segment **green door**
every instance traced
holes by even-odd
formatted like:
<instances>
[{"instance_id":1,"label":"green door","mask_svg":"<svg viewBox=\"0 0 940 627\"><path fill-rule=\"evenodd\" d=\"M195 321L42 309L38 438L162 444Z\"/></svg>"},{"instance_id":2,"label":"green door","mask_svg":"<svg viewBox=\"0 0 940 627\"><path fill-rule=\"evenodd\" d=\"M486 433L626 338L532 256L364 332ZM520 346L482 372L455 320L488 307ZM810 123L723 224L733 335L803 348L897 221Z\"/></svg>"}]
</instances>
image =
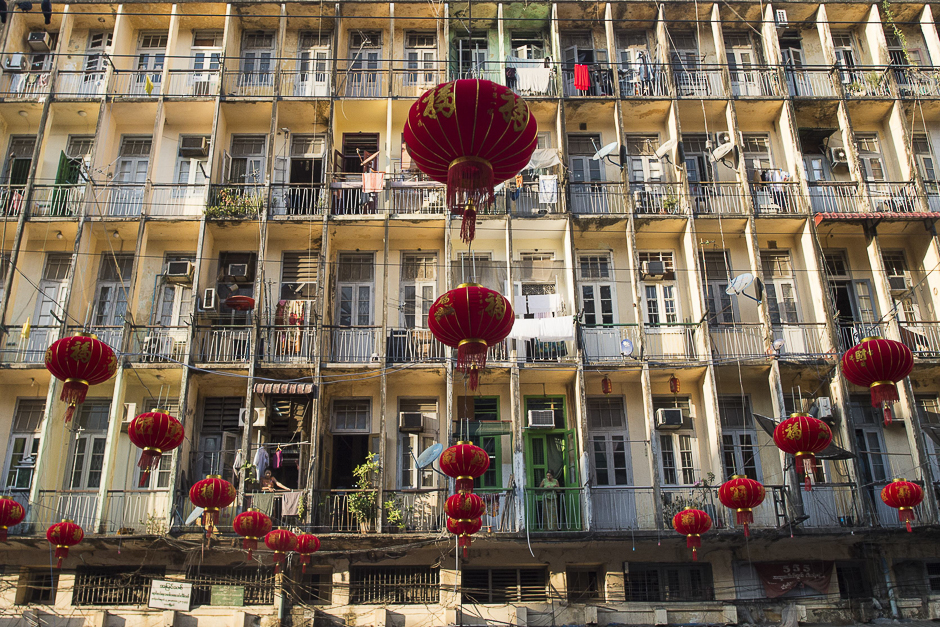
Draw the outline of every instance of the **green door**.
<instances>
[{"instance_id":1,"label":"green door","mask_svg":"<svg viewBox=\"0 0 940 627\"><path fill-rule=\"evenodd\" d=\"M573 433L565 430L539 431L530 429L526 433L526 467L527 479L526 518L530 529L536 531L565 531L581 529L580 484L575 450L573 446ZM551 481L546 479L550 471L554 475Z\"/></svg>"},{"instance_id":2,"label":"green door","mask_svg":"<svg viewBox=\"0 0 940 627\"><path fill-rule=\"evenodd\" d=\"M61 153L56 175L55 184L51 200L50 215L59 216L71 215L73 210L69 199L75 194L74 190L80 179L81 160L68 158L63 150Z\"/></svg>"}]
</instances>

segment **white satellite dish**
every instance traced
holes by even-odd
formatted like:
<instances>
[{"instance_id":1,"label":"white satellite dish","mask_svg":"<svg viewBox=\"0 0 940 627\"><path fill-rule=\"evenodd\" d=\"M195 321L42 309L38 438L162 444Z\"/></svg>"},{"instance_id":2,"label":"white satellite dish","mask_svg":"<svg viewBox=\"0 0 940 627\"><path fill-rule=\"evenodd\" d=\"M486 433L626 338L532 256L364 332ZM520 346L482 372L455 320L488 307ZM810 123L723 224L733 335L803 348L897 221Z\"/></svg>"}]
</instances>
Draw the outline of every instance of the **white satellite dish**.
<instances>
[{"instance_id":1,"label":"white satellite dish","mask_svg":"<svg viewBox=\"0 0 940 627\"><path fill-rule=\"evenodd\" d=\"M785 345L785 341L781 338L779 338L773 341L772 345L773 349L777 352L781 351L784 347Z\"/></svg>"},{"instance_id":2,"label":"white satellite dish","mask_svg":"<svg viewBox=\"0 0 940 627\"><path fill-rule=\"evenodd\" d=\"M621 354L624 356L631 356L634 350L634 344L630 339L626 338L621 341Z\"/></svg>"},{"instance_id":3,"label":"white satellite dish","mask_svg":"<svg viewBox=\"0 0 940 627\"><path fill-rule=\"evenodd\" d=\"M720 145L712 152L712 156L715 161L720 161L733 151L735 145L731 143L725 143Z\"/></svg>"},{"instance_id":4,"label":"white satellite dish","mask_svg":"<svg viewBox=\"0 0 940 627\"><path fill-rule=\"evenodd\" d=\"M744 273L733 278L726 289L726 294L731 295L740 295L745 289L751 285L755 277L750 273Z\"/></svg>"},{"instance_id":5,"label":"white satellite dish","mask_svg":"<svg viewBox=\"0 0 940 627\"><path fill-rule=\"evenodd\" d=\"M662 144L655 152L654 154L656 158L661 160L665 157L668 157L670 152L674 149L679 142L675 139L670 139Z\"/></svg>"},{"instance_id":6,"label":"white satellite dish","mask_svg":"<svg viewBox=\"0 0 940 627\"><path fill-rule=\"evenodd\" d=\"M619 144L616 140L604 146L598 150L592 158L592 160L598 161L603 159L612 153L618 148Z\"/></svg>"},{"instance_id":7,"label":"white satellite dish","mask_svg":"<svg viewBox=\"0 0 940 627\"><path fill-rule=\"evenodd\" d=\"M434 461L438 459L442 453L444 449L443 445L440 443L434 443L419 455L415 461L418 469L423 469L432 465Z\"/></svg>"}]
</instances>

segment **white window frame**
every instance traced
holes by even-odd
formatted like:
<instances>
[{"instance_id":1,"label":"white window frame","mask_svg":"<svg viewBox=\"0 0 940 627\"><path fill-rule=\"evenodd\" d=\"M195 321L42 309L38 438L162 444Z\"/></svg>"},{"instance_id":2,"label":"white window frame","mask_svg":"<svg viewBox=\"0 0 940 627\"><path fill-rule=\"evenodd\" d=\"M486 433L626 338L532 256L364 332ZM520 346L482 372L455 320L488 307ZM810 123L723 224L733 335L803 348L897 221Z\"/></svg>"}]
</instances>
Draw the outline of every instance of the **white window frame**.
<instances>
[{"instance_id":1,"label":"white window frame","mask_svg":"<svg viewBox=\"0 0 940 627\"><path fill-rule=\"evenodd\" d=\"M624 399L620 397L588 397L587 412L591 411L593 401L607 401L611 407L618 404L623 424L604 427L590 425L590 416L588 417L590 450L590 465L593 484L599 488L613 488L632 485L632 470L631 447L629 432L629 424ZM604 473L606 477L601 477L597 462L599 457L603 458L605 462ZM621 484L617 482L616 472L619 468L624 471L624 480ZM617 465L617 455L623 455L623 466ZM620 452L616 450L618 445L622 448Z\"/></svg>"},{"instance_id":2,"label":"white window frame","mask_svg":"<svg viewBox=\"0 0 940 627\"><path fill-rule=\"evenodd\" d=\"M4 469L4 486L6 490L17 492L28 492L31 488L38 459L38 452L41 439L42 426L45 418L45 403L40 399L17 399L17 405L14 412L13 427L10 437ZM16 428L17 418L21 411L26 411L26 404L36 407L40 407L41 414L34 430L30 431ZM20 473L28 473L29 479L26 486L17 486ZM16 441L23 441L23 447L20 453L16 452ZM22 460L32 458L32 465L22 464ZM16 474L11 480L11 470ZM14 462L14 457L19 458ZM33 411L32 407L27 411Z\"/></svg>"},{"instance_id":3,"label":"white window frame","mask_svg":"<svg viewBox=\"0 0 940 627\"><path fill-rule=\"evenodd\" d=\"M775 327L786 324L798 324L802 319L795 275L793 268L793 259L789 250L773 249L773 250L760 250L765 291L772 323ZM785 259L790 272L778 274L774 269L769 274L766 270L767 262L771 262L773 269L780 266L770 260L775 258ZM783 306L788 302L787 293L791 296L792 307ZM778 318L778 322L773 322L774 311Z\"/></svg>"},{"instance_id":4,"label":"white window frame","mask_svg":"<svg viewBox=\"0 0 940 627\"><path fill-rule=\"evenodd\" d=\"M659 439L660 449L658 464L662 485L670 487L691 487L697 481L700 474L700 469L697 439L692 431L685 430L668 433L660 431L656 434ZM665 463L663 442L669 439L672 443L671 451L675 464L676 483L668 483ZM684 452L681 447L685 442L684 438L688 438L689 450ZM683 456L686 452L691 456L683 462Z\"/></svg>"},{"instance_id":5,"label":"white window frame","mask_svg":"<svg viewBox=\"0 0 940 627\"><path fill-rule=\"evenodd\" d=\"M615 273L610 253L600 252L595 253L584 251L578 252L579 294L583 321L585 325L592 326L603 324L616 324L618 319ZM604 311L604 301L603 292L606 288L609 293L610 312ZM598 264L597 272L598 276L590 276L595 273L589 269L594 263ZM587 305L590 300L593 304L590 313ZM589 316L593 317L593 321L589 320ZM590 289L592 295L587 295Z\"/></svg>"},{"instance_id":6,"label":"white window frame","mask_svg":"<svg viewBox=\"0 0 940 627\"><path fill-rule=\"evenodd\" d=\"M337 269L338 275L342 270L343 256L352 256L369 255L371 259L372 271L372 280L345 281L337 280L336 287L336 325L342 327L373 326L375 291L375 258L374 253L339 253L337 257ZM348 323L343 324L341 309L344 300L342 295L344 289L350 289L350 319ZM363 323L359 311L361 300L365 294L368 298L368 319Z\"/></svg>"},{"instance_id":7,"label":"white window frame","mask_svg":"<svg viewBox=\"0 0 940 627\"><path fill-rule=\"evenodd\" d=\"M402 328L425 328L430 307L436 299L439 257L436 251L421 252L413 251L403 251L401 255L400 286L400 323ZM433 257L434 278L404 279L404 273L408 260L415 257ZM407 320L409 307L413 321L410 325ZM414 289L411 297L405 294L409 287Z\"/></svg>"},{"instance_id":8,"label":"white window frame","mask_svg":"<svg viewBox=\"0 0 940 627\"><path fill-rule=\"evenodd\" d=\"M738 304L738 299L734 298L725 291L730 283L730 277L733 273L731 264L730 251L726 250L702 251L700 261L702 268L702 281L703 297L705 301L705 311L710 325L717 326L737 323L740 319ZM723 255L726 272L724 276L710 276L705 271L705 263L706 255L719 255Z\"/></svg>"},{"instance_id":9,"label":"white window frame","mask_svg":"<svg viewBox=\"0 0 940 627\"><path fill-rule=\"evenodd\" d=\"M331 409L330 422L332 434L372 434L372 429L373 409L371 397L349 397L340 399L334 399L331 404ZM353 403L362 402L367 403L365 419L366 424L362 427L355 426L351 427L347 426L339 427L337 422L338 412L338 403L344 403L347 402Z\"/></svg>"}]
</instances>

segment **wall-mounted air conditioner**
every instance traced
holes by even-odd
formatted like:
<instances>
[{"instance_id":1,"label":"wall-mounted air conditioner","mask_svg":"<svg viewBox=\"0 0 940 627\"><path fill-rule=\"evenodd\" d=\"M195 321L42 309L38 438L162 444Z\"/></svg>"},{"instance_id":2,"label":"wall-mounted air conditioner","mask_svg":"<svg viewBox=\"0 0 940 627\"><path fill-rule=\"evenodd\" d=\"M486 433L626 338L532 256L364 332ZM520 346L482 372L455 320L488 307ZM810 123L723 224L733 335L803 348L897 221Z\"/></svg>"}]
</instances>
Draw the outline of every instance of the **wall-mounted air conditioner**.
<instances>
[{"instance_id":1,"label":"wall-mounted air conditioner","mask_svg":"<svg viewBox=\"0 0 940 627\"><path fill-rule=\"evenodd\" d=\"M659 429L678 429L683 425L684 419L682 410L678 408L661 408L656 410L655 419L656 417L656 427Z\"/></svg>"},{"instance_id":2,"label":"wall-mounted air conditioner","mask_svg":"<svg viewBox=\"0 0 940 627\"><path fill-rule=\"evenodd\" d=\"M528 410L528 428L555 428L555 418L553 410Z\"/></svg>"}]
</instances>

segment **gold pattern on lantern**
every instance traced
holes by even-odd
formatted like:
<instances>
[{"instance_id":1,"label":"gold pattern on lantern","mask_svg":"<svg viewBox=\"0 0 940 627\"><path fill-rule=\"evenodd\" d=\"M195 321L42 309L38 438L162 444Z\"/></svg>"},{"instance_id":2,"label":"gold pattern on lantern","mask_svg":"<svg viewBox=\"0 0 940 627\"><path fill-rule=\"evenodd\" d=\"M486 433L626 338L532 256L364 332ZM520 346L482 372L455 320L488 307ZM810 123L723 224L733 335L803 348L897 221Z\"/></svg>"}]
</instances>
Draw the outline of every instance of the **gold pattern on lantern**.
<instances>
[{"instance_id":1,"label":"gold pattern on lantern","mask_svg":"<svg viewBox=\"0 0 940 627\"><path fill-rule=\"evenodd\" d=\"M785 432L786 438L790 440L796 440L802 438L802 429L798 423L792 423L786 427Z\"/></svg>"},{"instance_id":2,"label":"gold pattern on lantern","mask_svg":"<svg viewBox=\"0 0 940 627\"><path fill-rule=\"evenodd\" d=\"M422 99L426 105L423 116L436 120L439 114L449 119L455 111L455 99L453 89L453 83L447 83L438 87L437 89L427 93Z\"/></svg>"},{"instance_id":3,"label":"gold pattern on lantern","mask_svg":"<svg viewBox=\"0 0 940 627\"><path fill-rule=\"evenodd\" d=\"M498 320L502 320L506 311L506 301L501 297L491 293L485 299L487 305L484 311L490 316Z\"/></svg>"},{"instance_id":4,"label":"gold pattern on lantern","mask_svg":"<svg viewBox=\"0 0 940 627\"><path fill-rule=\"evenodd\" d=\"M501 98L506 101L504 105L498 109L502 113L504 121L508 123L512 120L514 132L519 132L524 128L528 119L528 112L527 107L524 101L511 91L506 91L501 94Z\"/></svg>"},{"instance_id":5,"label":"gold pattern on lantern","mask_svg":"<svg viewBox=\"0 0 940 627\"><path fill-rule=\"evenodd\" d=\"M90 361L92 349L92 342L76 342L71 346L70 353L70 359L83 363L87 363Z\"/></svg>"}]
</instances>

